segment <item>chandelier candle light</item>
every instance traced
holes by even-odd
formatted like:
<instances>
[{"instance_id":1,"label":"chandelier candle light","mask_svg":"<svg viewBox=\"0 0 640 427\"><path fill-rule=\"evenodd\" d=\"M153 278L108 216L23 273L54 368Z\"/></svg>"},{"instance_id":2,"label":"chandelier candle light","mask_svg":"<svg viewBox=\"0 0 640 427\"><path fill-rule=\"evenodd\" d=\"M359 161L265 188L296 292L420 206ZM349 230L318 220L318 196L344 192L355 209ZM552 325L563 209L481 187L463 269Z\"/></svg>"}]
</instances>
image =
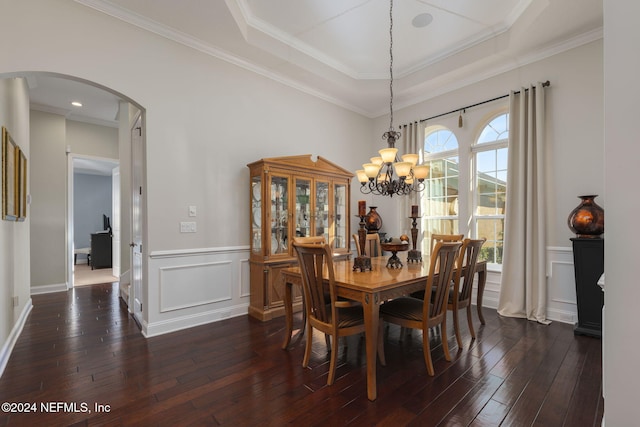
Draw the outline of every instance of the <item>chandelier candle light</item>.
<instances>
[{"instance_id":1,"label":"chandelier candle light","mask_svg":"<svg viewBox=\"0 0 640 427\"><path fill-rule=\"evenodd\" d=\"M418 232L417 225L417 218L419 218L417 205L411 205L411 216L408 218L412 219L412 227L411 231L412 243L412 248L413 249L409 250L407 261L409 263L415 262L420 264L422 261L421 251L416 249L417 245Z\"/></svg>"},{"instance_id":2,"label":"chandelier candle light","mask_svg":"<svg viewBox=\"0 0 640 427\"><path fill-rule=\"evenodd\" d=\"M369 163L363 164L363 169L355 172L361 185L361 193L387 196L400 195L407 195L415 191L422 191L425 185L424 181L429 173L429 165L418 165L419 154L405 154L401 156L402 161L398 160L397 154L398 150L394 145L402 133L394 131L393 119L393 10L393 0L390 0L390 50L390 85L390 123L389 130L383 134L382 138L387 140L388 148L379 150L380 157L372 157Z\"/></svg>"},{"instance_id":3,"label":"chandelier candle light","mask_svg":"<svg viewBox=\"0 0 640 427\"><path fill-rule=\"evenodd\" d=\"M359 270L361 272L368 270L372 270L371 258L365 254L365 250L367 230L365 229L366 221L365 223L366 213L366 202L361 200L362 201L358 201L358 216L360 219L358 234L359 252L354 260L353 271Z\"/></svg>"}]
</instances>

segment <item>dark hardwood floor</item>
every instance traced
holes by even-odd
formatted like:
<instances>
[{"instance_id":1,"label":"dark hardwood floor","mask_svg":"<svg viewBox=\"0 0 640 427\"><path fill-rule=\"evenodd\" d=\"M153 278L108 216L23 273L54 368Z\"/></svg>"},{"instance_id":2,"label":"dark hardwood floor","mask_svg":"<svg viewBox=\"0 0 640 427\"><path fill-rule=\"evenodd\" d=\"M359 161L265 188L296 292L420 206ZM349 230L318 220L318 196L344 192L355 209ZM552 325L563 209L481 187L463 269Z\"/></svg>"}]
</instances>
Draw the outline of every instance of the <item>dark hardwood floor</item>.
<instances>
[{"instance_id":1,"label":"dark hardwood floor","mask_svg":"<svg viewBox=\"0 0 640 427\"><path fill-rule=\"evenodd\" d=\"M0 412L0 426L40 426L93 425L115 426L264 425L396 426L403 425L428 426L600 426L603 413L603 401L601 397L601 340L574 336L572 326L555 322L546 326L520 319L502 318L493 310L485 309L486 325L482 327L476 319L477 339L473 342L466 331L463 350L459 350L450 330L448 340L455 360L445 362L438 337L433 339L436 376L427 376L418 331L399 340L400 328L389 327L386 340L387 367L378 366L378 399L374 402L367 401L363 338L356 336L342 342L336 383L326 386L328 359L324 338L317 335L309 370L301 367L304 339L293 343L288 351L281 350L283 318L263 323L245 316L145 340L117 297L116 284L88 286L64 293L33 296L33 309L0 381L0 402L30 405L31 413Z\"/></svg>"}]
</instances>

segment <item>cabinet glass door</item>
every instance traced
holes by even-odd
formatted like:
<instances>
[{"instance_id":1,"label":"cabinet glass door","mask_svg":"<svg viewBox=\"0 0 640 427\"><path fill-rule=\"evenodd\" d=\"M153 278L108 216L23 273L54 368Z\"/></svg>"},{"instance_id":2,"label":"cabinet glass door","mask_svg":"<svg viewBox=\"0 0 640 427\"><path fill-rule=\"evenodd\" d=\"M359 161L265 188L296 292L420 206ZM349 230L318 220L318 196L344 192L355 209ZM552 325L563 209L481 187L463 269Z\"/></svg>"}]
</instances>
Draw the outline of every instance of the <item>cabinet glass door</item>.
<instances>
[{"instance_id":1,"label":"cabinet glass door","mask_svg":"<svg viewBox=\"0 0 640 427\"><path fill-rule=\"evenodd\" d=\"M324 236L327 242L329 242L329 182L316 181L315 204L315 236Z\"/></svg>"},{"instance_id":2,"label":"cabinet glass door","mask_svg":"<svg viewBox=\"0 0 640 427\"><path fill-rule=\"evenodd\" d=\"M270 255L284 254L288 254L289 241L288 228L288 186L289 178L284 176L277 176L273 175L271 178L270 193L271 202L270 217Z\"/></svg>"},{"instance_id":3,"label":"cabinet glass door","mask_svg":"<svg viewBox=\"0 0 640 427\"><path fill-rule=\"evenodd\" d=\"M296 178L295 183L295 191L296 197L295 201L296 207L295 211L296 237L307 237L311 236L311 220L310 216L311 212L310 198L311 190L311 181L308 179L304 179Z\"/></svg>"},{"instance_id":4,"label":"cabinet glass door","mask_svg":"<svg viewBox=\"0 0 640 427\"><path fill-rule=\"evenodd\" d=\"M335 184L334 191L333 236L334 234L333 248L345 248L348 241L347 230L346 226L348 221L346 209L346 184Z\"/></svg>"},{"instance_id":5,"label":"cabinet glass door","mask_svg":"<svg viewBox=\"0 0 640 427\"><path fill-rule=\"evenodd\" d=\"M253 176L251 179L251 215L252 253L262 254L262 215L261 176Z\"/></svg>"}]
</instances>

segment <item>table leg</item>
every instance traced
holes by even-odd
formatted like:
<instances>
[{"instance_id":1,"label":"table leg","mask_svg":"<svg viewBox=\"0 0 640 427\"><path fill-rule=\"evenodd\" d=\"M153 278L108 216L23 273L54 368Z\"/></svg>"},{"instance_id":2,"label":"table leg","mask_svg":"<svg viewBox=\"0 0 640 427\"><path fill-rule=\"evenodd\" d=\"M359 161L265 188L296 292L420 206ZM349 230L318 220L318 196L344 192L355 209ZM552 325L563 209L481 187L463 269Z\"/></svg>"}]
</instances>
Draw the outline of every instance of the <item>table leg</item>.
<instances>
[{"instance_id":1,"label":"table leg","mask_svg":"<svg viewBox=\"0 0 640 427\"><path fill-rule=\"evenodd\" d=\"M377 296L366 295L363 304L365 328L366 355L367 377L367 389L368 399L373 402L377 397L377 367L376 363L377 355L378 330L379 326L379 302Z\"/></svg>"},{"instance_id":2,"label":"table leg","mask_svg":"<svg viewBox=\"0 0 640 427\"><path fill-rule=\"evenodd\" d=\"M285 281L285 293L284 297L285 319L285 336L283 344L281 349L286 349L291 341L291 337L293 332L293 313L292 290L292 285L289 281Z\"/></svg>"},{"instance_id":3,"label":"table leg","mask_svg":"<svg viewBox=\"0 0 640 427\"><path fill-rule=\"evenodd\" d=\"M486 268L486 264L477 269L478 276L478 280L477 299L476 303L478 316L482 325L486 324L485 320L482 313L482 307L483 297L486 281L486 277L487 273Z\"/></svg>"}]
</instances>

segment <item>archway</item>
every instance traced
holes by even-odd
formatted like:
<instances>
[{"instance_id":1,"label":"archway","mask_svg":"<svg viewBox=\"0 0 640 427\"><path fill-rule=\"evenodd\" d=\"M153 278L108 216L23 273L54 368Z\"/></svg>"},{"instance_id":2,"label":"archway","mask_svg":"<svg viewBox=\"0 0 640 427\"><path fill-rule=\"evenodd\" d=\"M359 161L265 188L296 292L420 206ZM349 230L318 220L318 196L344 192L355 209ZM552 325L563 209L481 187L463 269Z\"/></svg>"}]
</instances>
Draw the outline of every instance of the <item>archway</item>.
<instances>
[{"instance_id":1,"label":"archway","mask_svg":"<svg viewBox=\"0 0 640 427\"><path fill-rule=\"evenodd\" d=\"M128 97L100 84L72 76L45 72L23 72L0 76L4 78L25 78L28 87L30 112L29 125L31 130L29 144L33 161L29 173L29 192L31 201L30 216L32 292L40 293L65 290L70 287L73 261L73 216L67 202L71 198L68 183L72 181L73 168L69 166L68 160L75 154L80 156L102 158L114 158L127 167L121 172L121 245L121 281L130 283L131 271L131 252L129 248L131 224L131 182L129 178L133 175L131 157L131 130L135 117L144 116L144 108ZM106 151L104 146L100 147L92 146L86 134L92 130L102 133L116 135L117 147ZM53 266L41 262L48 254L64 252L64 266L57 262ZM70 101L82 101L82 107L73 107ZM142 214L139 220L146 221L146 215Z\"/></svg>"}]
</instances>

